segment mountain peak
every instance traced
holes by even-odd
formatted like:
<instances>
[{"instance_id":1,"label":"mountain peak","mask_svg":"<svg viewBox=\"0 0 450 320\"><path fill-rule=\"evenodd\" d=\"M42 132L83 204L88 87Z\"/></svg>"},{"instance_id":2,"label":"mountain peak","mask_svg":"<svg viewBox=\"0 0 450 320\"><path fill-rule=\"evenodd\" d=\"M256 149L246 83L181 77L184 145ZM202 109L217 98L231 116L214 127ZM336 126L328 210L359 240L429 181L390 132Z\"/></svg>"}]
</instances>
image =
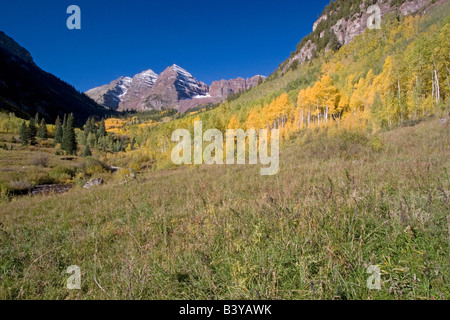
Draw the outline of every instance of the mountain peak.
<instances>
[{"instance_id":1,"label":"mountain peak","mask_svg":"<svg viewBox=\"0 0 450 320\"><path fill-rule=\"evenodd\" d=\"M146 70L135 76L149 77L156 78L159 76L153 71L154 70L149 69L147 70Z\"/></svg>"},{"instance_id":2,"label":"mountain peak","mask_svg":"<svg viewBox=\"0 0 450 320\"><path fill-rule=\"evenodd\" d=\"M0 50L2 50L6 51L9 55L17 57L23 60L28 63L34 63L33 59L31 55L26 49L21 46L14 40L10 37L5 34L4 32L0 31Z\"/></svg>"},{"instance_id":3,"label":"mountain peak","mask_svg":"<svg viewBox=\"0 0 450 320\"><path fill-rule=\"evenodd\" d=\"M146 94L140 107L140 110L155 109L159 110L165 107L176 107L179 101L190 99L197 96L207 96L209 89L207 85L197 80L188 71L175 64L163 71L153 86Z\"/></svg>"},{"instance_id":4,"label":"mountain peak","mask_svg":"<svg viewBox=\"0 0 450 320\"><path fill-rule=\"evenodd\" d=\"M209 87L204 83L196 79L193 75L183 68L175 64L166 68L159 76L150 69L149 69L138 74L133 77L130 84L130 78L121 78L112 82L111 84L90 90L86 93L99 103L110 109L118 109L119 111L132 110L144 111L172 107L177 108L181 113L196 106L221 102L232 94L244 91L256 86L267 77L258 75L248 79L241 78L226 80L216 81Z\"/></svg>"}]
</instances>

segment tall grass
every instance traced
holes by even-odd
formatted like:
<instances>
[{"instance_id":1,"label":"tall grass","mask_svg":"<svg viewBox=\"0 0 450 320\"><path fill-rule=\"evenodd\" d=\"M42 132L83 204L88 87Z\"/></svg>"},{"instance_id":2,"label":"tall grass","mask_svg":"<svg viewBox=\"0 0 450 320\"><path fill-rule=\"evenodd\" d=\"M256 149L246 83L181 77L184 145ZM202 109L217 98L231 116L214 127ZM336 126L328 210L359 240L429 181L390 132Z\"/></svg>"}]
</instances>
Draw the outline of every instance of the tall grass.
<instances>
[{"instance_id":1,"label":"tall grass","mask_svg":"<svg viewBox=\"0 0 450 320\"><path fill-rule=\"evenodd\" d=\"M22 198L3 205L0 209L0 298L5 299L450 299L449 227L450 166L449 129L440 125L438 120L431 120L412 127L399 128L373 138L355 134L328 136L306 132L281 153L279 174L272 177L261 177L257 166L195 166L142 174L137 180L122 184L111 184L88 190L76 189L67 194L48 197ZM82 269L82 290L66 290L66 268L76 264ZM367 289L367 267L380 264L382 272L382 290Z\"/></svg>"}]
</instances>

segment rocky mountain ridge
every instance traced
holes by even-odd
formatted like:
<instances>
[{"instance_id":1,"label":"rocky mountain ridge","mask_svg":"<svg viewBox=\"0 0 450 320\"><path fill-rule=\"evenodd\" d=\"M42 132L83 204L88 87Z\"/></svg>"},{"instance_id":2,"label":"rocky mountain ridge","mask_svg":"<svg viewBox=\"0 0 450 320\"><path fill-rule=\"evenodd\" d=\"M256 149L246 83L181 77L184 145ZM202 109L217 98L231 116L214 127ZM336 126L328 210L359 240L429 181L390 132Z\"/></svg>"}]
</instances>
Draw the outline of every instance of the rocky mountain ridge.
<instances>
[{"instance_id":1,"label":"rocky mountain ridge","mask_svg":"<svg viewBox=\"0 0 450 320\"><path fill-rule=\"evenodd\" d=\"M297 50L291 54L290 58L280 65L279 70L284 73L295 64L301 63L313 59L319 51L325 49L325 51L337 49L341 46L349 43L357 36L363 33L367 28L367 22L369 18L373 13L368 13L367 10L371 5L376 5L380 8L381 18L389 13L396 14L399 16L404 16L423 11L429 6L436 5L449 0L438 0L434 1L426 0L356 0L352 1L346 0L336 0L328 5L322 14L313 25L313 32L302 40L297 47Z\"/></svg>"},{"instance_id":2,"label":"rocky mountain ridge","mask_svg":"<svg viewBox=\"0 0 450 320\"><path fill-rule=\"evenodd\" d=\"M232 95L249 89L256 86L267 78L259 75L247 79L241 78L226 80L215 81L209 86L198 80L190 73L177 65L173 65L165 69L159 76L151 70L145 71L133 77L122 77L113 81L109 84L87 91L86 94L100 104L109 109L121 111L134 110L139 111L156 110L160 110L164 108L174 108L181 112L185 112L195 107L222 102Z\"/></svg>"}]
</instances>

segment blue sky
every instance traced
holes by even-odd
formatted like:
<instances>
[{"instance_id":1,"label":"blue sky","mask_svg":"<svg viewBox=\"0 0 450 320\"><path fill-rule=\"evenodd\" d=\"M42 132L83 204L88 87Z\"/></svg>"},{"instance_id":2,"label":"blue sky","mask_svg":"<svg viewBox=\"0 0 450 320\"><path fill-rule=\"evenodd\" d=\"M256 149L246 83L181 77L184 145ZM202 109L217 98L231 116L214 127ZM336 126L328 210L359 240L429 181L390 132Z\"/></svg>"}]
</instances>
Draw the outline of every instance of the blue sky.
<instances>
[{"instance_id":1,"label":"blue sky","mask_svg":"<svg viewBox=\"0 0 450 320\"><path fill-rule=\"evenodd\" d=\"M214 80L235 78L239 76L248 77L258 74L269 75L293 51L300 40L312 31L312 25L329 0L306 1L302 0L236 0L218 1L194 0L190 1L172 0L155 1L151 0L39 0L2 1L0 5L0 29L30 51L36 63L43 69L56 75L82 91L107 83L121 76L131 76L149 68L160 74L169 65L176 64L186 69L198 79L209 85ZM81 20L82 30L67 30L66 21L69 16L66 12L68 6L74 4L81 8Z\"/></svg>"}]
</instances>

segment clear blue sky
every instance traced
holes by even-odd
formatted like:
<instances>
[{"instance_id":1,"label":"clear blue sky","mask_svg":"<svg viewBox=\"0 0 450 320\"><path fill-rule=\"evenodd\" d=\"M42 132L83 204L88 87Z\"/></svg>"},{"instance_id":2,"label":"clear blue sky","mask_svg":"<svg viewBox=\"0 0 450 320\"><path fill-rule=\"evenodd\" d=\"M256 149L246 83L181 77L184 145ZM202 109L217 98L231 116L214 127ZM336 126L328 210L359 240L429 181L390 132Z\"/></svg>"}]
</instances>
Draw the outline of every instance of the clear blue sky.
<instances>
[{"instance_id":1,"label":"clear blue sky","mask_svg":"<svg viewBox=\"0 0 450 320\"><path fill-rule=\"evenodd\" d=\"M208 84L215 80L252 76L256 74L269 75L293 51L300 40L312 31L312 25L329 0L306 1L302 0L229 0L225 1L205 0L163 0L159 1L147 0L13 0L0 3L0 29L30 51L36 63L43 69L56 75L82 91L107 83L121 76L131 76L149 68L160 74L168 65L177 64L191 72L196 78ZM69 16L66 12L68 5L77 4L81 9L82 30L67 30L66 21Z\"/></svg>"}]
</instances>

